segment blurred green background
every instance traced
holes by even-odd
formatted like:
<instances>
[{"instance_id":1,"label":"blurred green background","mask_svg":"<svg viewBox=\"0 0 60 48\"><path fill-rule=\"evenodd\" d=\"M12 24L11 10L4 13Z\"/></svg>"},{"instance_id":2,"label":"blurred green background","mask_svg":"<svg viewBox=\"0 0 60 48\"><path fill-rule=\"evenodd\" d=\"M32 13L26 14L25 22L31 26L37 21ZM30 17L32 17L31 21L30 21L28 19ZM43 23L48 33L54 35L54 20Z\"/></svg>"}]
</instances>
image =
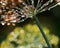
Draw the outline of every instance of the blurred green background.
<instances>
[{"instance_id":1,"label":"blurred green background","mask_svg":"<svg viewBox=\"0 0 60 48\"><path fill-rule=\"evenodd\" d=\"M47 48L48 47L45 41L38 28L34 20L35 19L28 19L23 22L18 24L15 25L17 26L9 26L5 25L5 26L0 25L0 48ZM37 15L38 19L39 17L39 21L40 21L44 31L49 41L53 47L54 48L60 48L60 37L59 39L60 35L60 19L46 12L42 13Z\"/></svg>"}]
</instances>

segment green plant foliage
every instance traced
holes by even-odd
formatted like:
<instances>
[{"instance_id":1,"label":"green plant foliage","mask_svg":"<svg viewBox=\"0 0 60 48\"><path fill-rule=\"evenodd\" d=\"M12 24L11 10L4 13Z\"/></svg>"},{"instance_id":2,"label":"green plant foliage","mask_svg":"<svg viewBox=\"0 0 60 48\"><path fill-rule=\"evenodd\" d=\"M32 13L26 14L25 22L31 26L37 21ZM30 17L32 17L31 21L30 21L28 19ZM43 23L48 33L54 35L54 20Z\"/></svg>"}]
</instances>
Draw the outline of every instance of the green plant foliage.
<instances>
[{"instance_id":1,"label":"green plant foliage","mask_svg":"<svg viewBox=\"0 0 60 48\"><path fill-rule=\"evenodd\" d=\"M17 27L10 33L8 35L6 39L7 40L4 40L1 44L1 48L40 48L47 47L46 43L39 30L36 24L26 24L25 26L21 27ZM56 47L58 44L59 38L57 36L53 35L50 34L50 30L46 27L44 27L44 29L45 33L49 40L51 44L55 45Z\"/></svg>"}]
</instances>

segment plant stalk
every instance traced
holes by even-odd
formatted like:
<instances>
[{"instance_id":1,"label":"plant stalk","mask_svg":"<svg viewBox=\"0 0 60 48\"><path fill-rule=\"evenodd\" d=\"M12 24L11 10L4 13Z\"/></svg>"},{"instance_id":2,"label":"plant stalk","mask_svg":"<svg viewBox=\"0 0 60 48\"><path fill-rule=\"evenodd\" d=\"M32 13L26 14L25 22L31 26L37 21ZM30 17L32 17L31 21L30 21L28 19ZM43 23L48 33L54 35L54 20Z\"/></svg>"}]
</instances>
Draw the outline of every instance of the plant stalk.
<instances>
[{"instance_id":1,"label":"plant stalk","mask_svg":"<svg viewBox=\"0 0 60 48\"><path fill-rule=\"evenodd\" d=\"M36 23L40 30L42 35L43 35L44 38L48 46L48 48L52 48L52 47L48 40L46 36L40 23L37 17L35 16L33 16L36 22Z\"/></svg>"}]
</instances>

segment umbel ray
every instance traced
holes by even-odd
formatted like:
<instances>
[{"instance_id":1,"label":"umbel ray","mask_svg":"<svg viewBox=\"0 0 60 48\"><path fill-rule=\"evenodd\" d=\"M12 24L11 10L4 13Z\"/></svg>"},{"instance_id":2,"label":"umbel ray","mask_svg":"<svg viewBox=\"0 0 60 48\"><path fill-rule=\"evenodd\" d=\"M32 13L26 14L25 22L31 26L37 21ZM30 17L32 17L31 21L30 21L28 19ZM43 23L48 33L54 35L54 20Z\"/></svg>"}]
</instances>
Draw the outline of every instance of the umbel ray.
<instances>
[{"instance_id":1,"label":"umbel ray","mask_svg":"<svg viewBox=\"0 0 60 48\"><path fill-rule=\"evenodd\" d=\"M47 1L43 0L0 0L0 24L5 25L5 24L8 25L15 25L15 23L19 23L22 22L28 18L33 18L33 16L47 10L49 10L54 7L57 6L57 2L59 2L59 0L58 1L56 0L55 4L54 2L53 4L53 0L45 0Z\"/></svg>"},{"instance_id":2,"label":"umbel ray","mask_svg":"<svg viewBox=\"0 0 60 48\"><path fill-rule=\"evenodd\" d=\"M5 25L15 25L15 23L19 23L24 21L28 18L34 18L36 22L36 23L38 26L46 42L48 46L48 48L52 48L43 30L37 17L35 16L38 14L43 12L47 10L49 10L53 8L58 5L60 5L60 1L58 0L0 0L0 24Z\"/></svg>"}]
</instances>

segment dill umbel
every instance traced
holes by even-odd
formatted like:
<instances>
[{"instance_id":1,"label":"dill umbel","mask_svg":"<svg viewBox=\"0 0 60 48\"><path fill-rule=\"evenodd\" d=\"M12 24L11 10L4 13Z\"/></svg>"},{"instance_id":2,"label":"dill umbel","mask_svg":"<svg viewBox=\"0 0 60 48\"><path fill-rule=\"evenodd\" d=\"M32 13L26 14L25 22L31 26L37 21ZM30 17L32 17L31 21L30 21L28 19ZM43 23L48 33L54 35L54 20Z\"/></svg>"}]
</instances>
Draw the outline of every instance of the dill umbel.
<instances>
[{"instance_id":1,"label":"dill umbel","mask_svg":"<svg viewBox=\"0 0 60 48\"><path fill-rule=\"evenodd\" d=\"M53 2L54 0L47 0L48 1L42 0L0 0L0 23L3 25L15 25L13 24L22 22L28 18L31 18L35 15L47 10L49 10L54 7L56 6L53 6L57 3L53 3ZM56 1L56 0L54 1L58 2L60 0ZM53 4L52 6L52 2Z\"/></svg>"}]
</instances>

